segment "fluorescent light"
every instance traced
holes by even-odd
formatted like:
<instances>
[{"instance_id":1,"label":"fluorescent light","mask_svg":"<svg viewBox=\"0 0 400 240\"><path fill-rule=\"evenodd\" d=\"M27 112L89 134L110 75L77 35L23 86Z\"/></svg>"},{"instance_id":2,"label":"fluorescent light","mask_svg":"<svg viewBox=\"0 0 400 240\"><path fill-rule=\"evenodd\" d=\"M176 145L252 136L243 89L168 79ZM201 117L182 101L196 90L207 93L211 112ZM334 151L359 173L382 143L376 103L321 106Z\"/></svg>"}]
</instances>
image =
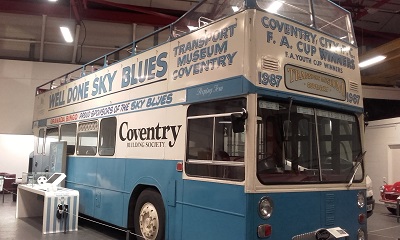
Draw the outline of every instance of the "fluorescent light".
<instances>
[{"instance_id":1,"label":"fluorescent light","mask_svg":"<svg viewBox=\"0 0 400 240\"><path fill-rule=\"evenodd\" d=\"M279 1L275 1L265 10L272 13L276 13L278 10L283 4L283 2Z\"/></svg>"},{"instance_id":2,"label":"fluorescent light","mask_svg":"<svg viewBox=\"0 0 400 240\"><path fill-rule=\"evenodd\" d=\"M380 55L375 57L374 57L366 60L360 63L359 62L359 66L360 68L364 67L369 66L376 63L381 61L385 59L387 57L385 56Z\"/></svg>"},{"instance_id":3,"label":"fluorescent light","mask_svg":"<svg viewBox=\"0 0 400 240\"><path fill-rule=\"evenodd\" d=\"M50 2L56 2L58 0L47 0Z\"/></svg>"},{"instance_id":4,"label":"fluorescent light","mask_svg":"<svg viewBox=\"0 0 400 240\"><path fill-rule=\"evenodd\" d=\"M60 27L60 29L64 38L66 42L70 43L73 42L73 39L70 31L68 27Z\"/></svg>"},{"instance_id":5,"label":"fluorescent light","mask_svg":"<svg viewBox=\"0 0 400 240\"><path fill-rule=\"evenodd\" d=\"M192 31L198 29L198 27L192 26L187 26L190 31Z\"/></svg>"}]
</instances>

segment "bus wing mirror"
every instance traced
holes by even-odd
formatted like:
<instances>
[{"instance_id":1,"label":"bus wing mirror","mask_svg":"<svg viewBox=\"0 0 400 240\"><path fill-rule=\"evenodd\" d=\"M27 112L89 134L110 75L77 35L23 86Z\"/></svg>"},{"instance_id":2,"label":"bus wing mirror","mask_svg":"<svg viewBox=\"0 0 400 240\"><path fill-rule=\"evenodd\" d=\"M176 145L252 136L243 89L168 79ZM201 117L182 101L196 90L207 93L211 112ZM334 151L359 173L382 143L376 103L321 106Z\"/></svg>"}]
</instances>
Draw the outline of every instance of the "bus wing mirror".
<instances>
[{"instance_id":1,"label":"bus wing mirror","mask_svg":"<svg viewBox=\"0 0 400 240\"><path fill-rule=\"evenodd\" d=\"M239 133L244 132L245 128L244 129L245 124L245 120L246 120L248 115L246 110L244 108L242 112L243 113L232 113L231 116L232 129L234 133Z\"/></svg>"}]
</instances>

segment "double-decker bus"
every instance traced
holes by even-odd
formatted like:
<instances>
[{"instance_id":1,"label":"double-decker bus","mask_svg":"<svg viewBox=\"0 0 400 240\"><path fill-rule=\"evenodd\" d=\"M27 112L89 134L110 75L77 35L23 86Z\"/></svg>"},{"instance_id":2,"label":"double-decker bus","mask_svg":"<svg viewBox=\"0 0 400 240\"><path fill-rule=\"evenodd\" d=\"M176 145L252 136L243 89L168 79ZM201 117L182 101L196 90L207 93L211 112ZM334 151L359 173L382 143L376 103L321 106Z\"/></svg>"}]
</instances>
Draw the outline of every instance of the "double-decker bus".
<instances>
[{"instance_id":1,"label":"double-decker bus","mask_svg":"<svg viewBox=\"0 0 400 240\"><path fill-rule=\"evenodd\" d=\"M35 164L43 169L52 168L51 159L47 158L50 141L65 141L67 146L66 187L80 191L79 212L108 223L125 228L146 239L275 239L342 239L361 240L367 238L365 185L363 161L363 107L357 51L350 13L330 1L322 0L203 0L174 23L104 56L37 88L32 132L36 135Z\"/></svg>"}]
</instances>

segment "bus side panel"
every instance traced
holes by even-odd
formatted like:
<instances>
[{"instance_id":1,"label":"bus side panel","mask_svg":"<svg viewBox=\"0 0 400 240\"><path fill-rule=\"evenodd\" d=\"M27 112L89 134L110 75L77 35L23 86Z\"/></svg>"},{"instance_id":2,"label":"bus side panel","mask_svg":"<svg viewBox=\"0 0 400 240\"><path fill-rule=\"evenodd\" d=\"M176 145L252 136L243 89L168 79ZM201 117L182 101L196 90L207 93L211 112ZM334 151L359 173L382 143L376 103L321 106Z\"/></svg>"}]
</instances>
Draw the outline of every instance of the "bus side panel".
<instances>
[{"instance_id":1,"label":"bus side panel","mask_svg":"<svg viewBox=\"0 0 400 240\"><path fill-rule=\"evenodd\" d=\"M197 181L185 180L183 184L183 219L186 219L182 224L182 239L246 239L245 233L246 223L246 197L243 186Z\"/></svg>"},{"instance_id":2,"label":"bus side panel","mask_svg":"<svg viewBox=\"0 0 400 240\"><path fill-rule=\"evenodd\" d=\"M122 159L112 158L98 158L97 165L98 163L97 170L96 183L96 187L111 190L119 191L123 191L124 187L124 182L125 168L126 170L125 164L126 160Z\"/></svg>"},{"instance_id":3,"label":"bus side panel","mask_svg":"<svg viewBox=\"0 0 400 240\"><path fill-rule=\"evenodd\" d=\"M126 227L126 224L123 223L124 214L125 216L124 209L124 198L123 193L115 191L105 189L101 189L97 188L95 195L96 196L95 201L95 206L94 217L103 221L111 223L118 226Z\"/></svg>"},{"instance_id":4,"label":"bus side panel","mask_svg":"<svg viewBox=\"0 0 400 240\"><path fill-rule=\"evenodd\" d=\"M123 203L124 203L122 190L124 186L125 160L121 159L90 157L69 157L67 170L68 176L67 187L79 190L80 194L80 207L79 211L82 213L102 220L119 226L127 226L123 222L124 210Z\"/></svg>"},{"instance_id":5,"label":"bus side panel","mask_svg":"<svg viewBox=\"0 0 400 240\"><path fill-rule=\"evenodd\" d=\"M98 158L97 164L97 168L95 202L95 206L94 217L100 219L104 221L109 222L118 226L127 226L123 224L124 207L123 209L123 195L122 191L124 186L125 162L125 159L103 158Z\"/></svg>"},{"instance_id":6,"label":"bus side panel","mask_svg":"<svg viewBox=\"0 0 400 240\"><path fill-rule=\"evenodd\" d=\"M79 191L79 213L80 213L93 217L94 215L94 203L95 189L92 187L85 186L80 184L70 183L72 182L66 182L66 187L72 189L74 189Z\"/></svg>"},{"instance_id":7,"label":"bus side panel","mask_svg":"<svg viewBox=\"0 0 400 240\"><path fill-rule=\"evenodd\" d=\"M81 158L69 156L67 160L67 173L66 187L69 188L78 190L80 193L79 212L94 217L94 207L95 191L94 187L96 183L96 177L97 169L96 171L97 163L97 158Z\"/></svg>"}]
</instances>

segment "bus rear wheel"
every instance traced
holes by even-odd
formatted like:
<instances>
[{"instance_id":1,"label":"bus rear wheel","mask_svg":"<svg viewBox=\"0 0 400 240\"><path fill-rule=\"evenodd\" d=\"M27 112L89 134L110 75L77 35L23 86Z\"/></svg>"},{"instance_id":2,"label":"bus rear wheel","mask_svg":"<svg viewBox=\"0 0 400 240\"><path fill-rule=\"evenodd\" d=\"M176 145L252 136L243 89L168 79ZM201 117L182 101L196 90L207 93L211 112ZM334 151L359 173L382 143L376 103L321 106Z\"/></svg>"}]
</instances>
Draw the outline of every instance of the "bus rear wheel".
<instances>
[{"instance_id":1,"label":"bus rear wheel","mask_svg":"<svg viewBox=\"0 0 400 240\"><path fill-rule=\"evenodd\" d=\"M165 229L165 211L163 202L160 193L154 190L150 189L146 189L139 195L137 203L135 209L134 214L135 234L142 236L147 240L160 240L164 239Z\"/></svg>"}]
</instances>

